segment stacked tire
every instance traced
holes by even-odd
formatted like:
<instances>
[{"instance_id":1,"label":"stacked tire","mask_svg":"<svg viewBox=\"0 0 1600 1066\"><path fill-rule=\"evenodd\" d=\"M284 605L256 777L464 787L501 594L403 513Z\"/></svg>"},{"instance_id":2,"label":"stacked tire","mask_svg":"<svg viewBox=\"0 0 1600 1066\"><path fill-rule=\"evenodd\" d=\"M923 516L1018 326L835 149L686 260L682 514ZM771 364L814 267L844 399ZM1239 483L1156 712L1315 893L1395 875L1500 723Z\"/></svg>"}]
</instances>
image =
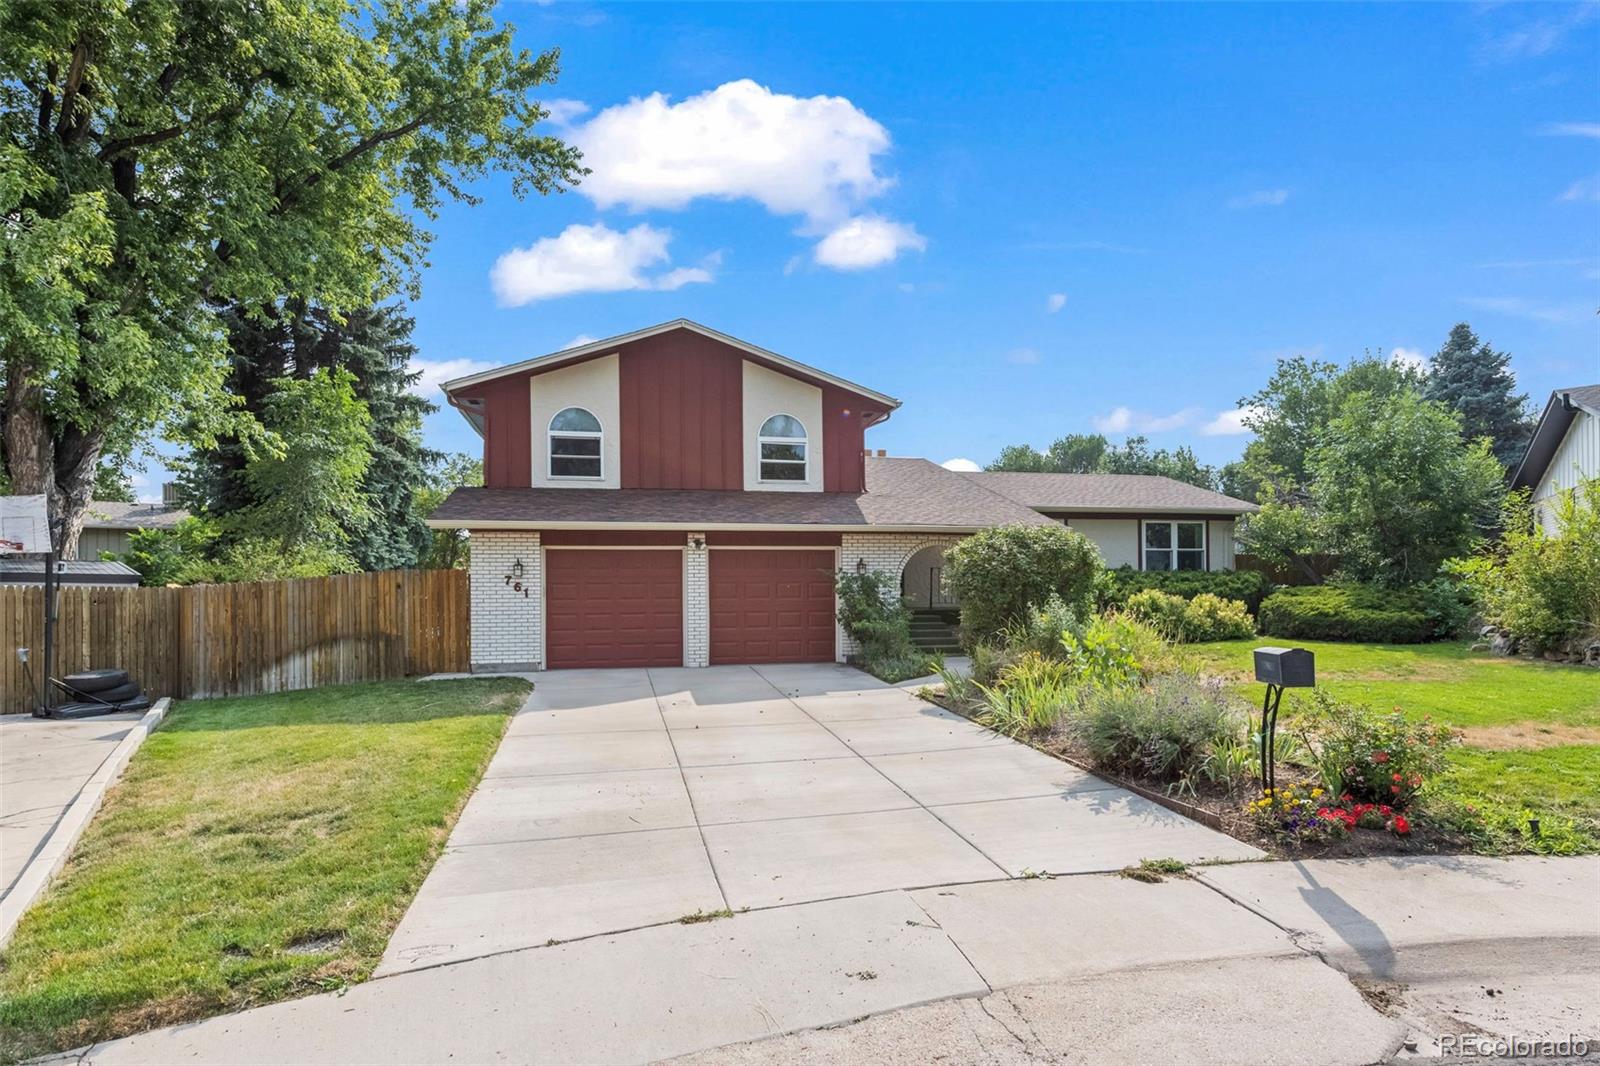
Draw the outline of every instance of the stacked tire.
<instances>
[{"instance_id":1,"label":"stacked tire","mask_svg":"<svg viewBox=\"0 0 1600 1066\"><path fill-rule=\"evenodd\" d=\"M62 680L64 685L76 702L72 706L82 706L106 708L108 705L122 711L144 710L151 703L125 669L100 669L66 675Z\"/></svg>"}]
</instances>

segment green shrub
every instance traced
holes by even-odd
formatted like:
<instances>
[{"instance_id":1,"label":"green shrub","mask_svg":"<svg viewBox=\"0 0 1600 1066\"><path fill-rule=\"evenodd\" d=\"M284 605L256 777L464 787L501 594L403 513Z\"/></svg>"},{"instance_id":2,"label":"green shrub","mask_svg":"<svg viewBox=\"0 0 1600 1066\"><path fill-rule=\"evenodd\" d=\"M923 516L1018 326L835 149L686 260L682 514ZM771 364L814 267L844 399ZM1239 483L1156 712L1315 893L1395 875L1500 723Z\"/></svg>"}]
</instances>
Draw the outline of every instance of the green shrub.
<instances>
[{"instance_id":1,"label":"green shrub","mask_svg":"<svg viewBox=\"0 0 1600 1066\"><path fill-rule=\"evenodd\" d=\"M1600 634L1600 479L1591 478L1553 503L1556 531L1548 534L1535 519L1525 494L1517 494L1508 502L1503 521L1506 531L1499 546L1470 560L1453 563L1449 568L1462 576L1487 619L1527 643L1533 651L1544 651L1571 639Z\"/></svg>"},{"instance_id":2,"label":"green shrub","mask_svg":"<svg viewBox=\"0 0 1600 1066\"><path fill-rule=\"evenodd\" d=\"M1184 615L1188 602L1179 596L1151 588L1145 588L1128 597L1125 610L1128 614L1154 627L1170 640L1184 640Z\"/></svg>"},{"instance_id":3,"label":"green shrub","mask_svg":"<svg viewBox=\"0 0 1600 1066\"><path fill-rule=\"evenodd\" d=\"M961 603L962 638L968 647L1000 638L1007 626L1026 618L1030 605L1045 604L1053 594L1078 615L1088 615L1094 583L1103 566L1097 547L1080 533L1056 524L1034 526L1017 524L985 529L959 542L947 552L946 585Z\"/></svg>"},{"instance_id":4,"label":"green shrub","mask_svg":"<svg viewBox=\"0 0 1600 1066\"><path fill-rule=\"evenodd\" d=\"M1064 633L1081 633L1083 625L1077 612L1054 593L1041 605L1030 605L1024 617L1006 627L1004 636L1006 646L1016 651L1032 651L1047 656L1060 657L1063 651L1062 638Z\"/></svg>"},{"instance_id":5,"label":"green shrub","mask_svg":"<svg viewBox=\"0 0 1600 1066\"><path fill-rule=\"evenodd\" d=\"M860 574L842 571L837 575L838 621L861 646L860 663L869 673L892 683L928 673L929 657L912 643L910 632L910 613L902 601L890 575L880 571L869 571Z\"/></svg>"},{"instance_id":6,"label":"green shrub","mask_svg":"<svg viewBox=\"0 0 1600 1066\"><path fill-rule=\"evenodd\" d=\"M1125 686L1086 692L1080 713L1073 718L1073 730L1096 764L1118 773L1170 782L1183 782L1216 775L1215 749L1237 750L1247 741L1247 715L1225 695L1219 680L1201 680L1187 674L1163 674L1144 686Z\"/></svg>"},{"instance_id":7,"label":"green shrub","mask_svg":"<svg viewBox=\"0 0 1600 1066\"><path fill-rule=\"evenodd\" d=\"M1127 613L1151 625L1169 639L1182 642L1197 642L1248 638L1254 634L1254 626L1243 602L1238 600L1226 600L1209 593L1200 593L1190 600L1154 589L1146 589L1129 596Z\"/></svg>"},{"instance_id":8,"label":"green shrub","mask_svg":"<svg viewBox=\"0 0 1600 1066\"><path fill-rule=\"evenodd\" d=\"M1438 638L1441 624L1430 603L1414 590L1400 590L1359 585L1341 584L1280 589L1263 601L1258 617L1261 632L1272 636L1301 639L1385 643L1421 643Z\"/></svg>"},{"instance_id":9,"label":"green shrub","mask_svg":"<svg viewBox=\"0 0 1600 1066\"><path fill-rule=\"evenodd\" d=\"M984 709L981 720L992 728L1009 735L1038 732L1048 729L1073 703L1076 691L1073 681L1073 668L1066 662L1048 658L1036 652L1027 652L1004 670L995 686L981 687Z\"/></svg>"},{"instance_id":10,"label":"green shrub","mask_svg":"<svg viewBox=\"0 0 1600 1066\"><path fill-rule=\"evenodd\" d=\"M1184 640L1192 642L1245 639L1254 635L1254 625L1245 604L1239 600L1225 599L1209 593L1201 593L1189 601L1183 616Z\"/></svg>"},{"instance_id":11,"label":"green shrub","mask_svg":"<svg viewBox=\"0 0 1600 1066\"><path fill-rule=\"evenodd\" d=\"M1336 798L1385 804L1399 810L1408 806L1428 781L1444 770L1446 754L1455 737L1450 729L1425 719L1413 723L1398 710L1383 713L1361 704L1339 701L1324 689L1316 689L1294 714L1293 727L1300 734L1328 793Z\"/></svg>"},{"instance_id":12,"label":"green shrub","mask_svg":"<svg viewBox=\"0 0 1600 1066\"><path fill-rule=\"evenodd\" d=\"M1001 645L980 642L972 646L969 651L971 662L971 678L976 682L983 685L991 685L997 682L1000 675L1017 657L1016 653Z\"/></svg>"},{"instance_id":13,"label":"green shrub","mask_svg":"<svg viewBox=\"0 0 1600 1066\"><path fill-rule=\"evenodd\" d=\"M1223 598L1243 601L1250 614L1255 615L1263 599L1271 593L1273 586L1267 575L1254 571L1216 570L1212 571L1141 571L1125 566L1105 572L1095 589L1097 605L1102 610L1125 607L1133 594L1146 589L1155 589L1187 600L1203 593L1210 593Z\"/></svg>"}]
</instances>

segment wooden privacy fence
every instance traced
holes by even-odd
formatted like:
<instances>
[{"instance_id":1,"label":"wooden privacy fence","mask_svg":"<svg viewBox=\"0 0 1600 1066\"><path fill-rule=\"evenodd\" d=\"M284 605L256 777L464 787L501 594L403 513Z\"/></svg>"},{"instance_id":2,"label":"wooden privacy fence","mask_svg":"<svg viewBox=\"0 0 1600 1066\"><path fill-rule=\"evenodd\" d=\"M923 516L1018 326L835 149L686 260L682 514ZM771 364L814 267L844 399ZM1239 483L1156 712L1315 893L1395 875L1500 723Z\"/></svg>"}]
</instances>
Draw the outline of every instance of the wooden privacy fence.
<instances>
[{"instance_id":1,"label":"wooden privacy fence","mask_svg":"<svg viewBox=\"0 0 1600 1066\"><path fill-rule=\"evenodd\" d=\"M331 684L469 669L469 591L465 570L377 572L283 581L165 588L61 588L55 644L57 674L107 667L125 668L149 695L194 698L287 691ZM0 586L0 711L30 711L37 699L37 680L43 667L43 591L40 587ZM14 649L29 647L35 687Z\"/></svg>"}]
</instances>

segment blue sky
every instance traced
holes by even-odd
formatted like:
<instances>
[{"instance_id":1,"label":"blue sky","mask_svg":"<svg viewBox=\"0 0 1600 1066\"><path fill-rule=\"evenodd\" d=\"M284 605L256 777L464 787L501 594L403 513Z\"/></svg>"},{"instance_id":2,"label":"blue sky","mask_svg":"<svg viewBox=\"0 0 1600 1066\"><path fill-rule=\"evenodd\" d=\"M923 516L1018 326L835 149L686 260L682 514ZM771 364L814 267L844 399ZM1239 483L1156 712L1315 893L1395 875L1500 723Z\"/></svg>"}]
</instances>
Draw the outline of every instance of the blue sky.
<instances>
[{"instance_id":1,"label":"blue sky","mask_svg":"<svg viewBox=\"0 0 1600 1066\"><path fill-rule=\"evenodd\" d=\"M1159 446L1191 445L1211 463L1235 458L1248 438L1225 430L1239 398L1261 386L1277 356L1301 353L1342 361L1369 348L1428 355L1460 319L1512 355L1521 386L1539 399L1552 388L1600 378L1600 5L690 6L504 3L526 48L562 47L563 76L547 95L598 172L577 191L517 202L504 180L482 184L483 204L444 211L414 314L428 381L684 316L900 397L905 406L868 441L895 454L988 461L1003 444L1102 429L1115 439L1142 430ZM477 438L448 409L427 424L433 447L477 451Z\"/></svg>"}]
</instances>

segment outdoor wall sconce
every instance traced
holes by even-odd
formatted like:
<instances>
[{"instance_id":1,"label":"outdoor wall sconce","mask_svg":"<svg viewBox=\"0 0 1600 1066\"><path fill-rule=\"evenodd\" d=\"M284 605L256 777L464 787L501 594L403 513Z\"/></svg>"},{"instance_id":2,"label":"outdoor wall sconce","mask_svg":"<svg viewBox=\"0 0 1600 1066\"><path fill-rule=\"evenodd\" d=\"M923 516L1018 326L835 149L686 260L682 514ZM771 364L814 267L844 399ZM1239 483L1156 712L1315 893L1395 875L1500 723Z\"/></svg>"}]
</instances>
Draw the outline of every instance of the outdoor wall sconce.
<instances>
[{"instance_id":1,"label":"outdoor wall sconce","mask_svg":"<svg viewBox=\"0 0 1600 1066\"><path fill-rule=\"evenodd\" d=\"M865 575L867 568L864 558L858 558L855 569L858 575Z\"/></svg>"},{"instance_id":2,"label":"outdoor wall sconce","mask_svg":"<svg viewBox=\"0 0 1600 1066\"><path fill-rule=\"evenodd\" d=\"M689 542L691 549L697 552L705 550L706 546L706 542L704 538L700 537L691 537Z\"/></svg>"},{"instance_id":3,"label":"outdoor wall sconce","mask_svg":"<svg viewBox=\"0 0 1600 1066\"><path fill-rule=\"evenodd\" d=\"M524 566L520 558L515 560L510 569L510 574L514 580L520 580L524 574Z\"/></svg>"}]
</instances>

